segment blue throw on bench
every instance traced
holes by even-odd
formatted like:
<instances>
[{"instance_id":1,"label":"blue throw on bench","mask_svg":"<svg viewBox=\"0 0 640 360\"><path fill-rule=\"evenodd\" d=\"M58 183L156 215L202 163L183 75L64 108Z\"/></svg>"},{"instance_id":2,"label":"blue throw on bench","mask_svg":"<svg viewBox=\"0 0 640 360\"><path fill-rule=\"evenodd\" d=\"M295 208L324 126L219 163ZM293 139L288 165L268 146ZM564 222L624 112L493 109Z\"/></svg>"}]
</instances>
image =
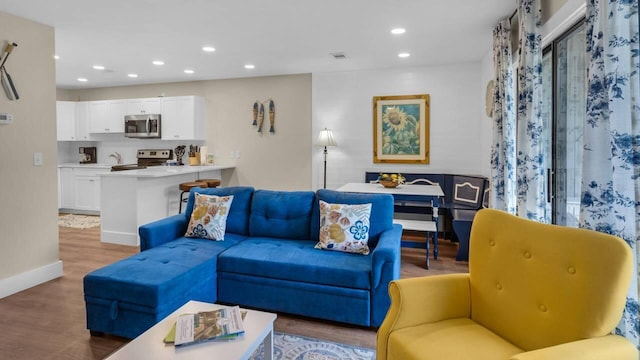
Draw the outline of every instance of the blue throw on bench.
<instances>
[{"instance_id":1,"label":"blue throw on bench","mask_svg":"<svg viewBox=\"0 0 640 360\"><path fill-rule=\"evenodd\" d=\"M280 191L254 190L251 186L207 189L193 188L185 213L169 217L140 227L141 253L89 273L84 279L88 329L93 333L108 333L131 338L137 336L189 300L226 303L373 327L380 326L389 306L388 283L400 277L400 247L401 227L392 223L393 199L390 195L345 193L328 190L308 191ZM319 237L319 200L339 204L371 204L369 239L370 254L366 255L314 249ZM194 203L194 192L223 196L234 195L229 213L224 242L184 237Z\"/></svg>"}]
</instances>

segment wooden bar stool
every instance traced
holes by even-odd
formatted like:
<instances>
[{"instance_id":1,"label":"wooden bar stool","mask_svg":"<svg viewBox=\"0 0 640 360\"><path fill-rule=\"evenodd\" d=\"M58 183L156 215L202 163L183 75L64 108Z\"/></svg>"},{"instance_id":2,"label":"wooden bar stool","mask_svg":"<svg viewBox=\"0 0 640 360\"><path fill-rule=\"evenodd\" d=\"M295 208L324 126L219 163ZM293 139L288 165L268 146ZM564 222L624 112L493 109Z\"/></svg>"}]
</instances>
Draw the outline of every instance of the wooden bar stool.
<instances>
[{"instance_id":1,"label":"wooden bar stool","mask_svg":"<svg viewBox=\"0 0 640 360\"><path fill-rule=\"evenodd\" d=\"M195 181L204 182L206 182L208 188L215 188L221 185L221 180L219 179L199 179Z\"/></svg>"},{"instance_id":2,"label":"wooden bar stool","mask_svg":"<svg viewBox=\"0 0 640 360\"><path fill-rule=\"evenodd\" d=\"M195 181L191 182L180 183L178 188L182 191L180 195L179 213L183 212L182 211L182 204L188 200L188 196L185 198L183 198L184 194L189 194L190 190L195 187L206 188L208 187L207 182L203 181Z\"/></svg>"}]
</instances>

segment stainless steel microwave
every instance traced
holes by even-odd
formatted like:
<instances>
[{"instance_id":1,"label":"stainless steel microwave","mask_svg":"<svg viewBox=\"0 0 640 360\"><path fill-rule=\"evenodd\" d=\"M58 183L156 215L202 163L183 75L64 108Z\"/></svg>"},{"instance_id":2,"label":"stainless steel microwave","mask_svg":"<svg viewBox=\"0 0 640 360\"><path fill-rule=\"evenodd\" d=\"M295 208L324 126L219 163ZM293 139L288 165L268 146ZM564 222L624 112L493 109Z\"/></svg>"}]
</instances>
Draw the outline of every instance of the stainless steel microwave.
<instances>
[{"instance_id":1,"label":"stainless steel microwave","mask_svg":"<svg viewBox=\"0 0 640 360\"><path fill-rule=\"evenodd\" d=\"M161 114L145 114L143 115L125 115L124 133L125 137L134 138L161 138Z\"/></svg>"}]
</instances>

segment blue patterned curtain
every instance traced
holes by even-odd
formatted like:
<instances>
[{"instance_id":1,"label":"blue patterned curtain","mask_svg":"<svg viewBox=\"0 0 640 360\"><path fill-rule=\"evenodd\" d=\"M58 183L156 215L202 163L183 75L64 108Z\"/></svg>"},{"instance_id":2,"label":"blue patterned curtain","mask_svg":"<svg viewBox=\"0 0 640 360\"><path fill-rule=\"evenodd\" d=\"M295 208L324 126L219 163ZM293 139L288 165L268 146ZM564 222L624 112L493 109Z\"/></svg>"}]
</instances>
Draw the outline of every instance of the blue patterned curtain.
<instances>
[{"instance_id":1,"label":"blue patterned curtain","mask_svg":"<svg viewBox=\"0 0 640 360\"><path fill-rule=\"evenodd\" d=\"M508 19L500 22L493 31L493 58L495 78L494 85L493 141L491 152L491 176L492 180L491 203L492 207L515 214L516 208L516 150L515 146L516 138L516 119L514 103L514 91L510 37L510 24Z\"/></svg>"},{"instance_id":2,"label":"blue patterned curtain","mask_svg":"<svg viewBox=\"0 0 640 360\"><path fill-rule=\"evenodd\" d=\"M518 0L519 32L518 101L517 112L517 214L522 217L546 223L550 222L547 211L546 192L546 175L544 155L542 105L542 65L541 0Z\"/></svg>"},{"instance_id":3,"label":"blue patterned curtain","mask_svg":"<svg viewBox=\"0 0 640 360\"><path fill-rule=\"evenodd\" d=\"M640 235L640 123L639 30L638 0L587 0L587 42L588 78L587 114L584 132L584 150L580 218L580 226L616 235L624 239L633 250L635 256L634 263L637 267L637 241ZM639 321L638 290L637 275L628 292L625 312L616 332L638 345Z\"/></svg>"}]
</instances>

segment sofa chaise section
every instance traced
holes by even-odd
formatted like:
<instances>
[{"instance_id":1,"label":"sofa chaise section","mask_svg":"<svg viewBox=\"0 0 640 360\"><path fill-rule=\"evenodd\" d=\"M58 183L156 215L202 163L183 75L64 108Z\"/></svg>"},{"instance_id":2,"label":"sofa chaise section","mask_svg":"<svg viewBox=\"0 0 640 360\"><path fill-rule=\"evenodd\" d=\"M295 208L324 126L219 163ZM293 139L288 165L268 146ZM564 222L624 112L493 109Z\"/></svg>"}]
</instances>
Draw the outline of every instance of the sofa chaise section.
<instances>
[{"instance_id":1,"label":"sofa chaise section","mask_svg":"<svg viewBox=\"0 0 640 360\"><path fill-rule=\"evenodd\" d=\"M217 298L216 287L216 278L217 255L225 249L238 241L215 242L198 239L184 239L170 242L140 253L89 273L84 278L84 288L88 329L94 334L107 333L130 338L136 337L188 301L193 300L215 302Z\"/></svg>"},{"instance_id":2,"label":"sofa chaise section","mask_svg":"<svg viewBox=\"0 0 640 360\"><path fill-rule=\"evenodd\" d=\"M139 229L141 253L96 270L86 275L83 281L86 307L87 327L94 335L105 333L131 338L136 337L188 301L195 300L210 302L217 302L217 256L226 249L246 239L248 232L248 210L254 189L250 187L236 187L225 189L197 189L202 193L234 194L224 242L184 237L189 220L188 215L193 208L193 193L191 194L187 208L188 212L168 217L143 226Z\"/></svg>"}]
</instances>

